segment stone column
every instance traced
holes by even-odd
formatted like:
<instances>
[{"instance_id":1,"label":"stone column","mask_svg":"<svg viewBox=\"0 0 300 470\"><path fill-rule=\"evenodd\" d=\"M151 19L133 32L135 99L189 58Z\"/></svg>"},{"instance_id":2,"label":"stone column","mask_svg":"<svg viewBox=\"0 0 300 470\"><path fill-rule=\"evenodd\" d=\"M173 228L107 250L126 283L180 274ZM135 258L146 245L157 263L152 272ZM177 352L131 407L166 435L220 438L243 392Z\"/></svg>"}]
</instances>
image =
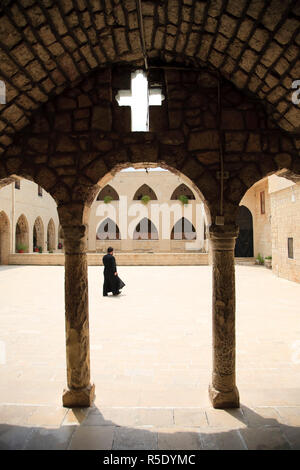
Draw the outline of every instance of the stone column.
<instances>
[{"instance_id":1,"label":"stone column","mask_svg":"<svg viewBox=\"0 0 300 470\"><path fill-rule=\"evenodd\" d=\"M67 370L67 379L68 389L63 392L63 405L67 407L84 407L91 406L94 398L95 390L95 386L90 384L90 358L89 335L88 298L88 285L87 268L86 245L86 226L82 225L63 225L65 258L65 307L66 329L66 348Z\"/></svg>"},{"instance_id":2,"label":"stone column","mask_svg":"<svg viewBox=\"0 0 300 470\"><path fill-rule=\"evenodd\" d=\"M209 388L209 393L210 399L214 408L239 408L239 393L236 386L235 371L235 279L234 253L235 241L238 234L238 230L236 226L212 226L210 229L210 236L213 266L213 313L212 317L213 327L213 369L212 382Z\"/></svg>"}]
</instances>

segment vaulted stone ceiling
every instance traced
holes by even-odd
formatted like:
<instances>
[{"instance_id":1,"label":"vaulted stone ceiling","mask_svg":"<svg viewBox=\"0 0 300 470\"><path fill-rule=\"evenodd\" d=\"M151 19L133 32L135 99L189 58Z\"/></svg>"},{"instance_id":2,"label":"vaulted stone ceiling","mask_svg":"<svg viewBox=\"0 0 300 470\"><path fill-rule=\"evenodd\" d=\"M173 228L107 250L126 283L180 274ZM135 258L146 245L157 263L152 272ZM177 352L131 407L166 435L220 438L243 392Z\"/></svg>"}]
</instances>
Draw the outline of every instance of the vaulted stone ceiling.
<instances>
[{"instance_id":1,"label":"vaulted stone ceiling","mask_svg":"<svg viewBox=\"0 0 300 470\"><path fill-rule=\"evenodd\" d=\"M267 111L282 129L295 134L295 144L300 148L300 107L292 103L292 82L300 78L300 0L215 0L209 1L189 0L149 1L143 0L141 4L145 37L146 53L149 65L180 65L190 67L206 67L219 70L221 75L245 92L254 95L263 102ZM59 94L67 87L81 80L97 68L120 63L143 66L144 60L137 6L137 0L0 0L0 78L5 82L7 89L7 105L0 104L0 153L4 152L13 139L13 135L29 124L32 113L53 96Z\"/></svg>"}]
</instances>

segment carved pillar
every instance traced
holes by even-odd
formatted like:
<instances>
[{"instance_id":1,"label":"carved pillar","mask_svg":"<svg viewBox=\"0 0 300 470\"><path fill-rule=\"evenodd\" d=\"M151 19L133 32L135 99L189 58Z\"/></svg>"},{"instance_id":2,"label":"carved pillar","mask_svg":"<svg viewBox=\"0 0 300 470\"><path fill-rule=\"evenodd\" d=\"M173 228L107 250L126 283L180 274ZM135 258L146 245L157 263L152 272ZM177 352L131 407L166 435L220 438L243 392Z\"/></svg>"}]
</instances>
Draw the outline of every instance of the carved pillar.
<instances>
[{"instance_id":1,"label":"carved pillar","mask_svg":"<svg viewBox=\"0 0 300 470\"><path fill-rule=\"evenodd\" d=\"M81 407L90 406L94 400L95 386L90 384L90 358L89 335L88 296L87 260L86 253L86 227L83 225L63 225L65 256L65 295L66 341L67 375L68 390L64 390L63 397L63 405L67 407Z\"/></svg>"},{"instance_id":2,"label":"carved pillar","mask_svg":"<svg viewBox=\"0 0 300 470\"><path fill-rule=\"evenodd\" d=\"M236 226L212 226L210 229L210 236L212 253L213 269L213 366L212 382L209 388L209 395L214 408L235 408L239 407L239 393L236 386L235 371L235 279L234 253L235 241L238 234L238 230Z\"/></svg>"}]
</instances>

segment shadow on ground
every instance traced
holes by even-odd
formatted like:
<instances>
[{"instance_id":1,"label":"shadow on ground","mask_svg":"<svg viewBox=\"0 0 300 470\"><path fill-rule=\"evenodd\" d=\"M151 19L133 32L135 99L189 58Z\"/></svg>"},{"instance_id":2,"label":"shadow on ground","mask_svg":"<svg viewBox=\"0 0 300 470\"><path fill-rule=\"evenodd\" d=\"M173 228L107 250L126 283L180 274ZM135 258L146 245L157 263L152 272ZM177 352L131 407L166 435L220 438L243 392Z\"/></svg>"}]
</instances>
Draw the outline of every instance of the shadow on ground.
<instances>
[{"instance_id":1,"label":"shadow on ground","mask_svg":"<svg viewBox=\"0 0 300 470\"><path fill-rule=\"evenodd\" d=\"M17 425L0 424L0 450L135 450L279 450L300 449L300 427L283 424L280 418L266 418L246 406L232 410L198 410L207 420L206 426L199 414L199 424L188 424L188 415L186 415L186 423L182 425L175 424L168 426L149 424L137 409L109 409L101 411L96 406L87 409L77 408L66 410L66 415L62 419L62 424L58 427L21 426ZM194 412L191 416L191 423L198 422ZM115 415L115 419L106 418L108 414ZM122 421L130 423L130 425L121 425ZM161 411L157 410L155 421Z\"/></svg>"}]
</instances>

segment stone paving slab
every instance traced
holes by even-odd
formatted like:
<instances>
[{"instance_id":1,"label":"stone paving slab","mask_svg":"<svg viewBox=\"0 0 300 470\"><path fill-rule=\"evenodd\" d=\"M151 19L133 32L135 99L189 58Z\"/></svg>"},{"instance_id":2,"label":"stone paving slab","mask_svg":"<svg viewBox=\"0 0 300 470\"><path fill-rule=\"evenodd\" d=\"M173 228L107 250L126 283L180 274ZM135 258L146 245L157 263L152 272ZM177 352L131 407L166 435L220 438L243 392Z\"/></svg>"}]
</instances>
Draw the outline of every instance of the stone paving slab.
<instances>
[{"instance_id":1,"label":"stone paving slab","mask_svg":"<svg viewBox=\"0 0 300 470\"><path fill-rule=\"evenodd\" d=\"M89 288L92 379L96 385L96 398L93 408L67 410L61 406L62 391L66 384L64 312L64 273L62 267L23 267L0 267L0 341L6 353L0 357L0 449L80 449L84 448L147 449L300 449L300 334L299 313L300 285L276 277L266 268L241 266L236 267L237 291L237 379L241 400L241 409L228 411L211 409L207 391L211 375L211 267L123 267L118 270L127 284L120 298L101 298L102 268L89 267Z\"/></svg>"}]
</instances>

